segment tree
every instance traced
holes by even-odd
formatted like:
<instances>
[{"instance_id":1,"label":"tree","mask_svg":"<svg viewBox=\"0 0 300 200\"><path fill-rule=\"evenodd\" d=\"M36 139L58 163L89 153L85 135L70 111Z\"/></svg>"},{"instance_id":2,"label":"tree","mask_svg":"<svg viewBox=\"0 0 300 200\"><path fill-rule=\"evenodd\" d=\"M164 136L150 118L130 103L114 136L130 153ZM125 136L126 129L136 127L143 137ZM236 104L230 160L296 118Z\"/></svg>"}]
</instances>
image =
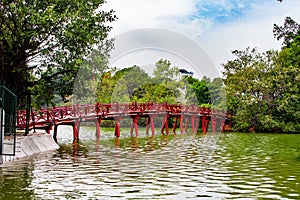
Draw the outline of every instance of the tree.
<instances>
[{"instance_id":1,"label":"tree","mask_svg":"<svg viewBox=\"0 0 300 200\"><path fill-rule=\"evenodd\" d=\"M73 82L77 72L83 60L92 50L95 46L104 44L111 45L106 39L108 33L112 28L105 23L114 21L116 18L113 11L104 11L100 9L104 1L102 0L67 0L63 1L57 0L19 0L13 1L3 0L0 5L0 56L1 84L5 85L17 93L20 100L19 107L24 107L23 99L29 88L31 88L40 83L48 83L54 87L46 88L55 91L61 96L69 95L72 91Z\"/></svg>"},{"instance_id":2,"label":"tree","mask_svg":"<svg viewBox=\"0 0 300 200\"><path fill-rule=\"evenodd\" d=\"M92 51L90 56L86 59L85 59L80 68L78 72L74 83L73 90L73 98L72 96L73 103L84 103L91 104L95 103L96 98L97 86L98 84L101 80L102 75L108 70L108 53L111 49L100 48L102 49L94 50ZM109 47L111 48L111 46L107 46Z\"/></svg>"},{"instance_id":3,"label":"tree","mask_svg":"<svg viewBox=\"0 0 300 200\"><path fill-rule=\"evenodd\" d=\"M153 73L157 82L158 83L162 83L166 85L168 85L168 83L178 76L179 72L179 71L178 67L171 67L171 62L167 60L160 59L158 62L156 62L155 68Z\"/></svg>"},{"instance_id":4,"label":"tree","mask_svg":"<svg viewBox=\"0 0 300 200\"><path fill-rule=\"evenodd\" d=\"M297 35L300 35L300 25L295 21L289 17L286 17L284 21L284 26L279 26L275 24L273 29L274 37L278 40L283 39L283 47L289 47L291 42L292 42Z\"/></svg>"},{"instance_id":5,"label":"tree","mask_svg":"<svg viewBox=\"0 0 300 200\"><path fill-rule=\"evenodd\" d=\"M138 100L134 97L134 92L141 87L149 83L151 78L150 77L145 71L138 66L134 65L133 67L127 68L124 69L117 72L115 76L119 77L117 81L116 85L114 89L112 101L117 102L129 102Z\"/></svg>"},{"instance_id":6,"label":"tree","mask_svg":"<svg viewBox=\"0 0 300 200\"><path fill-rule=\"evenodd\" d=\"M210 101L210 97L209 90L207 86L208 83L206 82L210 81L210 79L206 77L203 77L203 79L201 81L197 79L190 76L186 76L184 79L184 80L186 83L186 98L188 103L191 104L201 105L204 104L208 104L212 101Z\"/></svg>"},{"instance_id":7,"label":"tree","mask_svg":"<svg viewBox=\"0 0 300 200\"><path fill-rule=\"evenodd\" d=\"M178 98L179 94L179 91L176 89L171 88L163 84L158 84L154 82L152 82L141 86L137 89L134 92L134 99L138 102L146 102L163 103L168 102L169 104L176 103L177 103Z\"/></svg>"},{"instance_id":8,"label":"tree","mask_svg":"<svg viewBox=\"0 0 300 200\"><path fill-rule=\"evenodd\" d=\"M285 48L279 53L278 57L274 71L274 77L272 80L275 87L274 90L276 90L278 94L276 102L276 114L281 124L281 126L284 132L298 132L300 129L300 92L300 35L297 35L290 43L289 48Z\"/></svg>"},{"instance_id":9,"label":"tree","mask_svg":"<svg viewBox=\"0 0 300 200\"><path fill-rule=\"evenodd\" d=\"M246 130L252 127L258 128L261 124L260 117L268 115L273 106L273 98L275 94L270 84L270 78L272 74L273 62L276 56L276 52L270 52L266 54L261 54L255 49L248 48L244 51L233 51L233 54L238 57L232 61L228 61L224 66L224 75L225 77L224 82L226 86L226 93L228 109L232 111L235 115L235 128L238 130Z\"/></svg>"},{"instance_id":10,"label":"tree","mask_svg":"<svg viewBox=\"0 0 300 200\"><path fill-rule=\"evenodd\" d=\"M215 108L219 108L224 109L226 106L226 95L224 89L224 83L222 78L214 78L212 82L208 82L207 85L209 92L211 105Z\"/></svg>"},{"instance_id":11,"label":"tree","mask_svg":"<svg viewBox=\"0 0 300 200\"><path fill-rule=\"evenodd\" d=\"M284 48L281 52L273 51L269 51L264 53L260 53L255 49L248 48L244 51L232 51L237 57L235 60L229 61L224 65L224 71L226 90L228 108L235 114L234 121L234 128L237 130L247 130L250 128L260 131L269 132L297 132L300 127L299 103L300 99L300 71L299 60L300 44L298 35L290 44L289 48Z\"/></svg>"}]
</instances>

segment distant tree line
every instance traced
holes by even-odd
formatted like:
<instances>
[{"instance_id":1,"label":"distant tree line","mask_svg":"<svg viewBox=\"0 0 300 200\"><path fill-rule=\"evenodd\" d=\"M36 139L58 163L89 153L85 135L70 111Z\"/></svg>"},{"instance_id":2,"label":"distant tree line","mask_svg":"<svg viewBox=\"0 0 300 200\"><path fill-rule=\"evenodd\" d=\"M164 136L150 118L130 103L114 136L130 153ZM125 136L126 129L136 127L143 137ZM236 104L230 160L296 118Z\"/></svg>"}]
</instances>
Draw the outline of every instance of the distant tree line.
<instances>
[{"instance_id":1,"label":"distant tree line","mask_svg":"<svg viewBox=\"0 0 300 200\"><path fill-rule=\"evenodd\" d=\"M212 103L212 98L216 100L214 105L221 102L218 96L224 85L221 78L216 78L211 83L210 79L204 76L201 80L191 76L180 76L180 72L178 66L172 66L169 60L161 59L156 62L152 75L151 75L139 66L135 65L127 68L117 70L114 68L107 70L101 74L99 74L97 79L87 79L74 87L78 87L72 99L80 103L92 103L96 102L105 103L119 103L144 102L163 103L167 102L171 104L178 103L186 104L205 105L210 107ZM82 73L76 77L79 78L84 77L86 73ZM96 87L91 87L93 85Z\"/></svg>"}]
</instances>

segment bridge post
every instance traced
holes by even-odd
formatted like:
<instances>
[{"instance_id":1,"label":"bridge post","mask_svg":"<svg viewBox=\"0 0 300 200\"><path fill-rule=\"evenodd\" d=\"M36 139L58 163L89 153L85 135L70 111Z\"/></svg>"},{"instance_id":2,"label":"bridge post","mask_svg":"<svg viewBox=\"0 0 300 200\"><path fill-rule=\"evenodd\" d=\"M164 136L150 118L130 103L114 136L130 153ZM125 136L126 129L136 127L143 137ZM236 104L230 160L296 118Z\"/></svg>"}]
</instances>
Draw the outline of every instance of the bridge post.
<instances>
[{"instance_id":1,"label":"bridge post","mask_svg":"<svg viewBox=\"0 0 300 200\"><path fill-rule=\"evenodd\" d=\"M138 121L139 115L137 115L132 118L131 128L130 126L130 132L132 136L133 131L133 127L135 129L136 137L138 137Z\"/></svg>"},{"instance_id":2,"label":"bridge post","mask_svg":"<svg viewBox=\"0 0 300 200\"><path fill-rule=\"evenodd\" d=\"M194 114L191 118L192 129L192 133L195 133L195 116Z\"/></svg>"},{"instance_id":3,"label":"bridge post","mask_svg":"<svg viewBox=\"0 0 300 200\"><path fill-rule=\"evenodd\" d=\"M148 137L149 133L149 126L150 122L148 121L150 121L150 117L147 117L146 120L146 134Z\"/></svg>"},{"instance_id":4,"label":"bridge post","mask_svg":"<svg viewBox=\"0 0 300 200\"><path fill-rule=\"evenodd\" d=\"M155 128L154 121L155 115L148 115L150 116L146 118L146 133L148 137L149 131L150 125L151 127L152 136L156 135L155 134Z\"/></svg>"},{"instance_id":5,"label":"bridge post","mask_svg":"<svg viewBox=\"0 0 300 200\"><path fill-rule=\"evenodd\" d=\"M196 117L196 121L195 124L196 122L195 127L195 133L198 133L199 125L199 117Z\"/></svg>"},{"instance_id":6,"label":"bridge post","mask_svg":"<svg viewBox=\"0 0 300 200\"><path fill-rule=\"evenodd\" d=\"M166 129L166 135L170 134L169 133L168 120L169 118L168 113L166 114L165 115L162 121L161 133L163 134L164 133L164 129Z\"/></svg>"},{"instance_id":7,"label":"bridge post","mask_svg":"<svg viewBox=\"0 0 300 200\"><path fill-rule=\"evenodd\" d=\"M209 119L208 121L207 116L202 116L202 132L205 133L207 132L208 125L209 123Z\"/></svg>"},{"instance_id":8,"label":"bridge post","mask_svg":"<svg viewBox=\"0 0 300 200\"><path fill-rule=\"evenodd\" d=\"M122 118L119 116L115 118L115 135L118 139L120 136L120 122Z\"/></svg>"},{"instance_id":9,"label":"bridge post","mask_svg":"<svg viewBox=\"0 0 300 200\"><path fill-rule=\"evenodd\" d=\"M97 118L95 122L96 124L96 137L99 138L100 138L100 128L102 120L100 117L98 118Z\"/></svg>"},{"instance_id":10,"label":"bridge post","mask_svg":"<svg viewBox=\"0 0 300 200\"><path fill-rule=\"evenodd\" d=\"M179 124L180 128L180 133L183 134L183 115L180 115L179 121L180 119L180 126Z\"/></svg>"},{"instance_id":11,"label":"bridge post","mask_svg":"<svg viewBox=\"0 0 300 200\"><path fill-rule=\"evenodd\" d=\"M74 140L78 140L79 138L80 123L80 120L77 120L72 124L73 128L73 138Z\"/></svg>"}]
</instances>

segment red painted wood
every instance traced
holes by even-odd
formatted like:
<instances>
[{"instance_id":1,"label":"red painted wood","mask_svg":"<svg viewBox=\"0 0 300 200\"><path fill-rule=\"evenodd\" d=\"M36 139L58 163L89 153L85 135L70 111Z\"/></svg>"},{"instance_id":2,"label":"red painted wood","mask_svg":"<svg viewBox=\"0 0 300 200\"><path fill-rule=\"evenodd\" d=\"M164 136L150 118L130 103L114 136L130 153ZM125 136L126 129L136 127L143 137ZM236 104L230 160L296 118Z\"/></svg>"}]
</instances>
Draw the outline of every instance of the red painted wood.
<instances>
[{"instance_id":1,"label":"red painted wood","mask_svg":"<svg viewBox=\"0 0 300 200\"><path fill-rule=\"evenodd\" d=\"M115 136L119 138L120 136L120 125L121 117L116 117L115 122Z\"/></svg>"},{"instance_id":2,"label":"red painted wood","mask_svg":"<svg viewBox=\"0 0 300 200\"><path fill-rule=\"evenodd\" d=\"M179 124L180 128L180 133L183 134L183 116L181 115L179 119L180 121L180 126Z\"/></svg>"},{"instance_id":3,"label":"red painted wood","mask_svg":"<svg viewBox=\"0 0 300 200\"><path fill-rule=\"evenodd\" d=\"M226 112L218 112L214 110L212 111L207 108L194 105L170 104L165 103L161 104L156 104L151 102L147 103L138 103L134 102L127 104L102 104L98 103L91 105L80 105L78 104L70 106L58 106L56 107L37 110L32 109L30 117L30 129L36 128L45 130L49 132L49 127L54 126L58 124L71 125L79 120L80 118L86 121L105 120L112 120L123 116L126 117L130 117L134 118L133 122L133 126L138 136L138 129L137 118L134 116L149 118L146 127L146 131L148 132L151 125L152 135L154 135L154 120L155 116L163 116L162 125L162 131L166 130L166 134L169 134L168 119L170 118L174 118L173 131L176 130L177 123L177 119L179 119L181 133L186 132L188 127L188 120L189 116L193 116L191 119L192 127L192 131L195 132L198 130L199 119L201 116L202 130L206 132L211 117L212 121L212 127L213 131L217 131L217 126L221 126L221 130L224 131L225 119L231 121L231 115L227 118ZM17 128L21 129L25 129L26 121L26 110L17 110ZM79 127L80 126L74 125L74 137L78 139ZM119 121L116 119L116 135L120 135ZM100 135L100 130L97 126L96 131L97 138Z\"/></svg>"},{"instance_id":4,"label":"red painted wood","mask_svg":"<svg viewBox=\"0 0 300 200\"><path fill-rule=\"evenodd\" d=\"M98 118L95 123L96 123L96 137L99 138L100 138L101 133L100 132L100 128L102 119L100 118Z\"/></svg>"}]
</instances>

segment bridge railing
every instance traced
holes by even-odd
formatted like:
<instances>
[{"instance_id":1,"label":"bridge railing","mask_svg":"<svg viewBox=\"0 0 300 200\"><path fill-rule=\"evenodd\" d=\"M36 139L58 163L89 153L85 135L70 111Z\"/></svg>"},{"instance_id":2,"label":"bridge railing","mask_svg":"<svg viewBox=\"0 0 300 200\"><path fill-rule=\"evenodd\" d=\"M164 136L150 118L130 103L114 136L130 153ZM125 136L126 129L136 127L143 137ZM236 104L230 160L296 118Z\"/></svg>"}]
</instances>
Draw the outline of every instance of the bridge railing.
<instances>
[{"instance_id":1,"label":"bridge railing","mask_svg":"<svg viewBox=\"0 0 300 200\"><path fill-rule=\"evenodd\" d=\"M159 104L151 102L147 103L139 103L133 102L131 103L123 103L101 104L99 103L87 105L82 105L78 104L70 106L59 106L50 108L46 108L38 110L32 109L30 115L30 126L34 126L41 125L47 123L53 123L65 120L78 118L91 117L103 117L114 114L130 114L137 113L142 114L146 113L161 114L165 113L174 114L205 116L222 117L224 118L226 115L226 111L219 111L196 105L171 104L165 103L159 103ZM26 111L20 109L17 113L17 128L26 128Z\"/></svg>"}]
</instances>

